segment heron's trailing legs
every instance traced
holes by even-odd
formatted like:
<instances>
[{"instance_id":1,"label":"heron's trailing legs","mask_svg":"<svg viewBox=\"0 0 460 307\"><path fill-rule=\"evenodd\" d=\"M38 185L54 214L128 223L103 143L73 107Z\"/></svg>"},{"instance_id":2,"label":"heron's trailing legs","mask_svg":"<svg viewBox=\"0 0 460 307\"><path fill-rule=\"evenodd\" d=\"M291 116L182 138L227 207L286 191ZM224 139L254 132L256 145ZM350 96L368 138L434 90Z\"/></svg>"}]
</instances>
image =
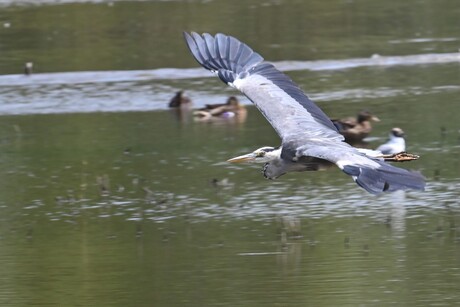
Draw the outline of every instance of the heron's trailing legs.
<instances>
[{"instance_id":1,"label":"heron's trailing legs","mask_svg":"<svg viewBox=\"0 0 460 307\"><path fill-rule=\"evenodd\" d=\"M379 156L376 157L381 158L385 159L384 160L384 161L391 162L406 162L416 160L420 157L417 155L405 152L399 152L401 153L391 154L387 154Z\"/></svg>"}]
</instances>

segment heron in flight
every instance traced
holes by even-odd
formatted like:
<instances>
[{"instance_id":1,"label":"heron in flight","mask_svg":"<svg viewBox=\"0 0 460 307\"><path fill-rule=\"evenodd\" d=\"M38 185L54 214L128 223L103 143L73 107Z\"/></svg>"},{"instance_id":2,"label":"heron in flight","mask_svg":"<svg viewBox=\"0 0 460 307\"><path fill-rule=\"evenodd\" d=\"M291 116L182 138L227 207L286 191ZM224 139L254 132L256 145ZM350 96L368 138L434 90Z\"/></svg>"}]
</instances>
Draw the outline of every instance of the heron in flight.
<instances>
[{"instance_id":1,"label":"heron in flight","mask_svg":"<svg viewBox=\"0 0 460 307\"><path fill-rule=\"evenodd\" d=\"M373 151L357 149L344 142L344 138L337 130L327 115L287 76L278 70L261 56L236 38L219 33L214 36L206 33L202 34L183 32L186 42L195 59L205 68L213 72L225 83L239 90L249 98L270 123L281 138L281 147L263 147L249 154L230 159L229 162L240 162L244 161L265 163L263 173L266 178L274 179L292 171L316 171L335 163L345 174L351 176L357 184L372 194L402 190L424 190L425 184L424 176L417 172L413 172L387 164L383 158L379 158Z\"/></svg>"}]
</instances>

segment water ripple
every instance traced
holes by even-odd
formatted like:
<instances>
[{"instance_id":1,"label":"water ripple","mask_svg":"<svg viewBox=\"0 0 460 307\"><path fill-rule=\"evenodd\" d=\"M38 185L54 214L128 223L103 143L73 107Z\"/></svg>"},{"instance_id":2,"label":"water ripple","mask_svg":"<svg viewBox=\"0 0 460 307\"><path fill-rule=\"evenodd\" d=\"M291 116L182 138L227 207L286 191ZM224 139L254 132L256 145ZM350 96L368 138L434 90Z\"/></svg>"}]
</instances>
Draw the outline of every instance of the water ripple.
<instances>
[{"instance_id":1,"label":"water ripple","mask_svg":"<svg viewBox=\"0 0 460 307\"><path fill-rule=\"evenodd\" d=\"M117 82L157 80L171 80L212 77L213 75L201 68L160 68L151 70L113 71L62 72L60 73L47 73L35 74L30 76L20 75L6 75L0 76L0 86L8 85L25 86L34 86L48 84L76 84ZM400 66L450 63L455 62L460 62L460 53L431 53L429 54L424 54L397 56L385 56L376 54L368 58L361 58L337 60L295 61L288 61L272 62L280 71L294 71L309 70L313 71L334 70L339 70L362 67Z\"/></svg>"},{"instance_id":2,"label":"water ripple","mask_svg":"<svg viewBox=\"0 0 460 307\"><path fill-rule=\"evenodd\" d=\"M168 103L175 91L184 87L176 83L181 79L205 78L212 77L211 73L201 68L185 69L165 69L138 71L71 72L35 74L31 76L15 75L6 75L0 76L0 114L33 114L144 111L166 109ZM312 61L288 61L274 63L277 67L285 71L306 70L337 70L368 66L375 67L397 65L411 65L459 62L460 56L457 52L448 54L431 54L387 57L381 56L359 59ZM339 89L318 93L311 92L310 97L316 101L326 100L327 101L349 99L367 99L408 95L419 95L443 92L460 92L460 85L447 84L430 87L413 86L402 88L392 88L384 87L368 89L364 88ZM198 108L210 103L223 102L222 93L231 93L231 89L219 87L215 90L201 80L187 81L188 94L193 98L195 106ZM243 99L242 103L249 104L249 100Z\"/></svg>"},{"instance_id":3,"label":"water ripple","mask_svg":"<svg viewBox=\"0 0 460 307\"><path fill-rule=\"evenodd\" d=\"M222 191L223 200L217 201L213 197L205 194L198 196L157 192L155 196L149 195L138 198L131 198L127 196L109 196L103 200L86 199L58 205L61 210L49 212L43 201L37 200L24 207L24 214L29 215L41 212L52 221L75 219L83 215L95 218L108 218L114 216L121 216L128 221L149 221L160 223L170 219L186 218L191 221L200 222L208 220L246 219L266 221L270 221L276 216L291 216L316 219L331 216L338 218L365 216L383 220L390 214L395 221L405 216L407 210L426 211L438 210L456 211L460 210L460 202L456 201L460 187L460 182L430 182L425 192L409 192L399 191L395 193L366 197L365 191L357 190L354 183L345 184L342 188L331 186L318 186L307 189L298 189L292 190L292 186L288 182L271 184L264 188L258 187L236 192L229 190Z\"/></svg>"}]
</instances>

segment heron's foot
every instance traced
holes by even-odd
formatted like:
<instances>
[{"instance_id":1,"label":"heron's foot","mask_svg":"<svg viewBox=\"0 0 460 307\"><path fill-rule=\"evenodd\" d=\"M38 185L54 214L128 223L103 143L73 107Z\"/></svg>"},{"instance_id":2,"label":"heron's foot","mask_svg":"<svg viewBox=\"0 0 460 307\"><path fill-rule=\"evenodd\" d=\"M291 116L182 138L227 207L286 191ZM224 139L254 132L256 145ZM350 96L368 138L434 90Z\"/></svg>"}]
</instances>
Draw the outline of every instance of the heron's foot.
<instances>
[{"instance_id":1,"label":"heron's foot","mask_svg":"<svg viewBox=\"0 0 460 307\"><path fill-rule=\"evenodd\" d=\"M417 155L405 152L401 152L399 153L393 154L381 155L380 158L382 158L386 161L393 162L404 162L411 161L419 159L419 156Z\"/></svg>"}]
</instances>

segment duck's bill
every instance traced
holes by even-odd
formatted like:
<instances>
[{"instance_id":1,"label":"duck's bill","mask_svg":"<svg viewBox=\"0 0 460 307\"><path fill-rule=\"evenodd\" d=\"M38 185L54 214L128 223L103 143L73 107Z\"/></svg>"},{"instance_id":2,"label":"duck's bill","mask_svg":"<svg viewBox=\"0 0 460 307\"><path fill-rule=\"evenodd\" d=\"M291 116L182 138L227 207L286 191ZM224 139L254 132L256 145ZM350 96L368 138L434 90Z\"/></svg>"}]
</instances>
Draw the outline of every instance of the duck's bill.
<instances>
[{"instance_id":1,"label":"duck's bill","mask_svg":"<svg viewBox=\"0 0 460 307\"><path fill-rule=\"evenodd\" d=\"M376 122L379 122L380 120L378 117L374 116L372 116L371 119L372 120Z\"/></svg>"},{"instance_id":2,"label":"duck's bill","mask_svg":"<svg viewBox=\"0 0 460 307\"><path fill-rule=\"evenodd\" d=\"M226 161L232 163L236 163L253 162L255 159L255 155L252 153L248 154L247 154L235 157L228 160Z\"/></svg>"}]
</instances>

